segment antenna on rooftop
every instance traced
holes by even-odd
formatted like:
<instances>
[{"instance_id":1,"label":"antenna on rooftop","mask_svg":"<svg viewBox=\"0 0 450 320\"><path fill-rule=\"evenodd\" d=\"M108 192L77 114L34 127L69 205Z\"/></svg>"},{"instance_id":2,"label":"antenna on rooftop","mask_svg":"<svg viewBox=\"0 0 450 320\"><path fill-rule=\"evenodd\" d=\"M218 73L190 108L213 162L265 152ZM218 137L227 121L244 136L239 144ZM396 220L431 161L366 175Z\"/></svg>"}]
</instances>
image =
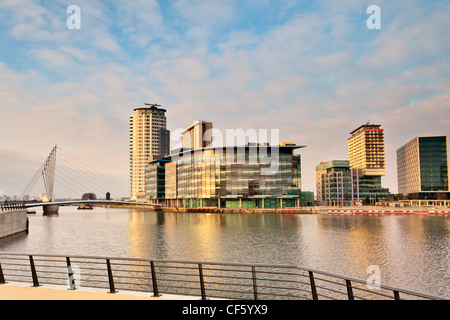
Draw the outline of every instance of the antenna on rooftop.
<instances>
[{"instance_id":1,"label":"antenna on rooftop","mask_svg":"<svg viewBox=\"0 0 450 320\"><path fill-rule=\"evenodd\" d=\"M144 101L144 105L151 107L160 107L162 106L157 104L153 104L145 103Z\"/></svg>"}]
</instances>

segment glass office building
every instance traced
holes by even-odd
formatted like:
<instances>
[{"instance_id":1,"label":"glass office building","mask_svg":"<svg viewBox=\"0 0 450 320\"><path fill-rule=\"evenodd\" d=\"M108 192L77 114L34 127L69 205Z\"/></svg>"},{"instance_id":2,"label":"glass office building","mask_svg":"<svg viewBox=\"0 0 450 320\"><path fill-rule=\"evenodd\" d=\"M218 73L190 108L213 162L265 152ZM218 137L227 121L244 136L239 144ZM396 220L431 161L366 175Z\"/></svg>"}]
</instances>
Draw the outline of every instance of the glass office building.
<instances>
[{"instance_id":1,"label":"glass office building","mask_svg":"<svg viewBox=\"0 0 450 320\"><path fill-rule=\"evenodd\" d=\"M447 136L429 136L427 137L417 137L407 143L397 150L398 192L402 194L441 192L449 192L448 173L448 151Z\"/></svg>"},{"instance_id":2,"label":"glass office building","mask_svg":"<svg viewBox=\"0 0 450 320\"><path fill-rule=\"evenodd\" d=\"M145 193L147 199L158 199L164 197L165 193L165 166L168 161L166 160L155 160L157 161L152 161L152 165L146 167L145 172Z\"/></svg>"},{"instance_id":3,"label":"glass office building","mask_svg":"<svg viewBox=\"0 0 450 320\"><path fill-rule=\"evenodd\" d=\"M158 166L170 163L176 165L176 175L170 179L166 178L165 183L176 184L176 198L178 205L186 207L250 208L299 207L301 192L301 160L300 155L295 155L294 150L304 147L291 144L275 146L261 145L249 145L240 147L206 148L191 150L186 150L173 155L164 162L158 161L149 162L147 170L149 174L148 189L156 190L155 179ZM163 195L153 192L147 192L148 199L170 204L174 201L168 201L167 194Z\"/></svg>"}]
</instances>

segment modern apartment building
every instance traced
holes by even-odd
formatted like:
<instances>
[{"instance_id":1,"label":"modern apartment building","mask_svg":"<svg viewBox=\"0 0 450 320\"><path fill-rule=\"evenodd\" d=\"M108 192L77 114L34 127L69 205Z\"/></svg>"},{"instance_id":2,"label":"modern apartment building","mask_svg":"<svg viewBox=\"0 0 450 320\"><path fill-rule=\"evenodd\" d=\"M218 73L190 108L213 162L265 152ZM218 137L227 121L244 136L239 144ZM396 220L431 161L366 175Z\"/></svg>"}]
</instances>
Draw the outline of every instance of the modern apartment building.
<instances>
[{"instance_id":1,"label":"modern apartment building","mask_svg":"<svg viewBox=\"0 0 450 320\"><path fill-rule=\"evenodd\" d=\"M385 158L384 135L384 129L380 129L381 125L368 124L362 125L350 133L351 136L348 140L348 152L351 169L361 169L363 174L369 176L385 176Z\"/></svg>"},{"instance_id":2,"label":"modern apartment building","mask_svg":"<svg viewBox=\"0 0 450 320\"><path fill-rule=\"evenodd\" d=\"M183 151L161 160L149 161L147 169L149 177L147 181L147 193L149 201L188 207L249 208L295 207L300 205L301 187L301 168L300 155L295 155L294 150L305 147L288 144L282 144L275 146L249 144L245 146L211 148L205 148ZM164 167L165 180L161 178L162 167ZM165 194L158 193L158 190L165 190Z\"/></svg>"},{"instance_id":3,"label":"modern apartment building","mask_svg":"<svg viewBox=\"0 0 450 320\"><path fill-rule=\"evenodd\" d=\"M449 165L448 148L448 136L422 136L413 139L401 147L397 151L397 160L398 192L401 194L416 194L416 199L432 199L437 197L431 193L449 191L448 169Z\"/></svg>"},{"instance_id":4,"label":"modern apartment building","mask_svg":"<svg viewBox=\"0 0 450 320\"><path fill-rule=\"evenodd\" d=\"M145 174L146 162L167 156L170 152L170 133L166 128L167 121L165 116L166 110L155 104L150 105L146 103L146 107L138 108L134 109L135 114L130 117L130 181L131 193L130 197L132 200L145 199Z\"/></svg>"},{"instance_id":5,"label":"modern apartment building","mask_svg":"<svg viewBox=\"0 0 450 320\"><path fill-rule=\"evenodd\" d=\"M197 121L183 131L181 135L182 149L198 149L203 148L210 147L212 143L212 132L213 124L210 122L201 121Z\"/></svg>"}]
</instances>

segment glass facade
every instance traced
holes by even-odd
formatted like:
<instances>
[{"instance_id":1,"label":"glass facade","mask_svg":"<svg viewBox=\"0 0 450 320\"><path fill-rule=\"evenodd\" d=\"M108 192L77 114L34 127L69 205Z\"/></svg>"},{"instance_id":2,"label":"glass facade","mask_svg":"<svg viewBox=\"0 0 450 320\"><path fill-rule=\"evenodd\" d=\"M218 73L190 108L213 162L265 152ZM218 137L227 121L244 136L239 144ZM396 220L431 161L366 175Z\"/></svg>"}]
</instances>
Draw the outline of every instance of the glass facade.
<instances>
[{"instance_id":1,"label":"glass facade","mask_svg":"<svg viewBox=\"0 0 450 320\"><path fill-rule=\"evenodd\" d=\"M151 165L147 166L145 170L145 180L146 182L145 187L146 199L165 199L165 165L166 161L154 161Z\"/></svg>"},{"instance_id":2,"label":"glass facade","mask_svg":"<svg viewBox=\"0 0 450 320\"><path fill-rule=\"evenodd\" d=\"M247 146L245 147L213 148L204 148L180 153L172 156L170 161L176 165L176 197L183 200L184 205L189 207L208 206L228 208L259 208L292 207L298 206L301 193L301 160L300 155L294 155L294 149L301 148L297 146ZM160 199L165 198L155 191L155 176L158 180L158 163L152 162L148 169L148 198L153 200L155 195Z\"/></svg>"},{"instance_id":3,"label":"glass facade","mask_svg":"<svg viewBox=\"0 0 450 320\"><path fill-rule=\"evenodd\" d=\"M419 137L420 174L421 187L421 191L448 191L448 170L447 147L447 136L441 136L439 137Z\"/></svg>"},{"instance_id":4,"label":"glass facade","mask_svg":"<svg viewBox=\"0 0 450 320\"><path fill-rule=\"evenodd\" d=\"M165 199L177 199L177 172L176 163L166 163L165 166Z\"/></svg>"},{"instance_id":5,"label":"glass facade","mask_svg":"<svg viewBox=\"0 0 450 320\"><path fill-rule=\"evenodd\" d=\"M448 149L447 136L429 136L427 137L417 137L405 144L397 150L397 164L398 186L398 192L402 194L418 194L422 192L449 192L448 173Z\"/></svg>"}]
</instances>

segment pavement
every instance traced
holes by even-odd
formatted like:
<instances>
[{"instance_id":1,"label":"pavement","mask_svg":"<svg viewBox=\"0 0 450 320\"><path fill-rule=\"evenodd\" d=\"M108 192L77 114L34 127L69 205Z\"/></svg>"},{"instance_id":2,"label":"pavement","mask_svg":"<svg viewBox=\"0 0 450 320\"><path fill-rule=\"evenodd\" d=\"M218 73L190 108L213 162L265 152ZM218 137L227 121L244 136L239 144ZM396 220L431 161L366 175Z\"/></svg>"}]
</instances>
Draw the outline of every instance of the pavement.
<instances>
[{"instance_id":1,"label":"pavement","mask_svg":"<svg viewBox=\"0 0 450 320\"><path fill-rule=\"evenodd\" d=\"M169 295L165 295L157 298L151 296L151 293L133 292L120 292L113 294L107 293L107 290L95 289L85 289L69 290L61 287L53 286L32 287L28 284L14 283L0 284L0 300L156 300L184 300L183 297Z\"/></svg>"}]
</instances>

